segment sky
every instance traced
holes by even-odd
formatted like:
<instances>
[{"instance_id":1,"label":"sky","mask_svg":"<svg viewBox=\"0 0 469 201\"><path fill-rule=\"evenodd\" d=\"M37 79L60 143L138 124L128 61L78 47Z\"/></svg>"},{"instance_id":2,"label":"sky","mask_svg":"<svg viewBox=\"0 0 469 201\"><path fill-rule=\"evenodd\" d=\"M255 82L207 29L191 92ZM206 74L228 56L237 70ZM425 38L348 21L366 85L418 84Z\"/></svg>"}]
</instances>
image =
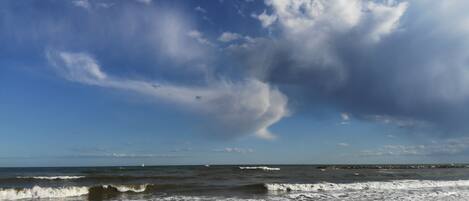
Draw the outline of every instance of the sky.
<instances>
[{"instance_id":1,"label":"sky","mask_svg":"<svg viewBox=\"0 0 469 201\"><path fill-rule=\"evenodd\" d=\"M21 1L7 0L0 3L0 166L86 166L133 165L266 164L358 164L397 163L464 163L469 156L469 18L468 1L342 0L193 0L137 0L121 1L99 0L29 0Z\"/></svg>"}]
</instances>

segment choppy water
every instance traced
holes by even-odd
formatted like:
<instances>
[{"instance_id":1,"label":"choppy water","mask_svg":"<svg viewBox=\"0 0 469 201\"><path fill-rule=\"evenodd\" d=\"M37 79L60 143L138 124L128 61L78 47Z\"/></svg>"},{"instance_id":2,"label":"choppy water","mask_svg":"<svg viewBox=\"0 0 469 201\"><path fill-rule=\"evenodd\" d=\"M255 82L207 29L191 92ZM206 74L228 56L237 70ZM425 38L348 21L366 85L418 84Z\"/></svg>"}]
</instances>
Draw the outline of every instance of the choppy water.
<instances>
[{"instance_id":1,"label":"choppy water","mask_svg":"<svg viewBox=\"0 0 469 201\"><path fill-rule=\"evenodd\" d=\"M97 167L75 168L0 168L0 200L423 200L469 200L469 168L465 165L420 166L416 165L390 166L346 166L271 165L267 166L256 166L239 165L235 166L165 166L143 167Z\"/></svg>"}]
</instances>

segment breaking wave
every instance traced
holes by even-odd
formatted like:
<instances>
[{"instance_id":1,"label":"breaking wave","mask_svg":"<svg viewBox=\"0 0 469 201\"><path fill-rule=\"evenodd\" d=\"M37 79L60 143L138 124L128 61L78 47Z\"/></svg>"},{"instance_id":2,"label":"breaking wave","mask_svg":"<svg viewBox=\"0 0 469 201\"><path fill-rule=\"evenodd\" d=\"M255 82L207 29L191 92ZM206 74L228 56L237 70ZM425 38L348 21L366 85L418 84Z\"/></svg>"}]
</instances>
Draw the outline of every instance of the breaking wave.
<instances>
[{"instance_id":1,"label":"breaking wave","mask_svg":"<svg viewBox=\"0 0 469 201\"><path fill-rule=\"evenodd\" d=\"M332 191L355 190L407 190L412 189L435 188L440 188L463 187L469 187L469 180L445 181L419 180L394 180L396 181L378 182L364 182L343 184L333 183L302 184L278 184L274 183L268 184L264 184L268 191L291 191L314 192Z\"/></svg>"},{"instance_id":2,"label":"breaking wave","mask_svg":"<svg viewBox=\"0 0 469 201\"><path fill-rule=\"evenodd\" d=\"M264 166L254 166L252 167L239 167L239 169L244 170L257 170L272 171L277 171L281 169L279 168L275 168Z\"/></svg>"},{"instance_id":3,"label":"breaking wave","mask_svg":"<svg viewBox=\"0 0 469 201\"><path fill-rule=\"evenodd\" d=\"M389 200L399 200L398 198L413 196L411 200L440 200L447 197L462 197L469 196L469 180L442 181L428 180L395 180L393 181L380 181L349 183L323 183L307 184L285 183L263 183L243 185L239 186L226 188L225 190L251 194L261 194L271 196L279 196L288 200L296 200L306 198L314 200L363 200L364 196L368 196L368 198L377 198L385 196ZM170 192L174 190L192 192L196 191L202 186L196 185L146 184L128 184L124 185L111 184L107 185L89 186L51 187L45 187L35 186L31 188L0 188L0 200L39 199L63 199L67 197L80 197L77 199L87 199L81 196L86 196L90 200L98 200L115 199L124 194L127 195L144 193L165 192ZM211 199L209 195L202 200L224 200L219 197L214 197ZM178 197L182 200L192 200L191 198L183 197Z\"/></svg>"},{"instance_id":4,"label":"breaking wave","mask_svg":"<svg viewBox=\"0 0 469 201\"><path fill-rule=\"evenodd\" d=\"M141 185L103 185L103 188L113 188L118 189L116 190L123 193L128 192L133 192L137 193L144 192L149 185L147 184L143 184Z\"/></svg>"},{"instance_id":5,"label":"breaking wave","mask_svg":"<svg viewBox=\"0 0 469 201\"><path fill-rule=\"evenodd\" d=\"M62 187L58 188L44 187L34 186L33 188L25 189L0 189L0 200L8 200L29 199L52 198L60 198L80 196L88 194L88 187Z\"/></svg>"},{"instance_id":6,"label":"breaking wave","mask_svg":"<svg viewBox=\"0 0 469 201\"><path fill-rule=\"evenodd\" d=\"M111 197L116 195L120 193L140 193L145 191L149 185L147 184L140 185L106 185L90 187L82 186L58 187L57 188L49 187L45 187L35 186L31 188L0 188L0 200L8 200L31 199L54 198L61 198L82 196L87 195L93 197Z\"/></svg>"},{"instance_id":7,"label":"breaking wave","mask_svg":"<svg viewBox=\"0 0 469 201\"><path fill-rule=\"evenodd\" d=\"M86 177L84 176L20 176L15 178L22 179L33 179L50 180L65 180L78 179Z\"/></svg>"}]
</instances>

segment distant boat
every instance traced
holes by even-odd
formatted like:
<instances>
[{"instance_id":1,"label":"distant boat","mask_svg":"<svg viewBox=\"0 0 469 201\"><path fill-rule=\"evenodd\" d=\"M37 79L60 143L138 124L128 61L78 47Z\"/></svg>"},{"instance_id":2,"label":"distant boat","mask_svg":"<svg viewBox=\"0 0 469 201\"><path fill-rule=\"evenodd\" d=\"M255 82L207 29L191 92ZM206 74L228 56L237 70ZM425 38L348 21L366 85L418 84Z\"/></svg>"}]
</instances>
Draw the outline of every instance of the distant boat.
<instances>
[{"instance_id":1,"label":"distant boat","mask_svg":"<svg viewBox=\"0 0 469 201\"><path fill-rule=\"evenodd\" d=\"M145 164L142 163L141 167L145 167Z\"/></svg>"},{"instance_id":2,"label":"distant boat","mask_svg":"<svg viewBox=\"0 0 469 201\"><path fill-rule=\"evenodd\" d=\"M210 165L206 164L207 165L203 165L206 167L210 167Z\"/></svg>"}]
</instances>

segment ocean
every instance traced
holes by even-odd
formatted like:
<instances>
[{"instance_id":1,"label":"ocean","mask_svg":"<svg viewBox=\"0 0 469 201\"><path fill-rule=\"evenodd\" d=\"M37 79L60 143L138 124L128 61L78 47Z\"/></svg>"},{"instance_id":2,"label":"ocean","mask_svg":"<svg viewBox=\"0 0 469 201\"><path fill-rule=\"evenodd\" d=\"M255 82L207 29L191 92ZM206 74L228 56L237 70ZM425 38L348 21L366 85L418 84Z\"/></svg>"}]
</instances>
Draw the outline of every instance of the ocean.
<instances>
[{"instance_id":1,"label":"ocean","mask_svg":"<svg viewBox=\"0 0 469 201\"><path fill-rule=\"evenodd\" d=\"M469 166L449 164L446 165L265 165L159 166L133 167L84 167L18 168L0 168L0 200L53 200L189 200L248 200L252 201L259 200L372 200L420 200L424 201L435 200L469 200Z\"/></svg>"}]
</instances>

